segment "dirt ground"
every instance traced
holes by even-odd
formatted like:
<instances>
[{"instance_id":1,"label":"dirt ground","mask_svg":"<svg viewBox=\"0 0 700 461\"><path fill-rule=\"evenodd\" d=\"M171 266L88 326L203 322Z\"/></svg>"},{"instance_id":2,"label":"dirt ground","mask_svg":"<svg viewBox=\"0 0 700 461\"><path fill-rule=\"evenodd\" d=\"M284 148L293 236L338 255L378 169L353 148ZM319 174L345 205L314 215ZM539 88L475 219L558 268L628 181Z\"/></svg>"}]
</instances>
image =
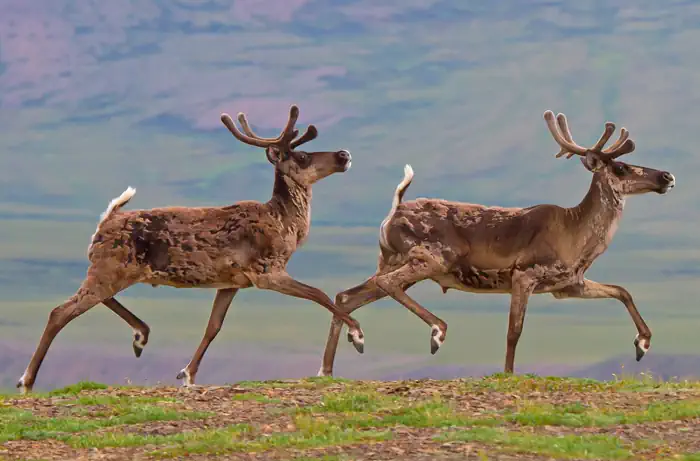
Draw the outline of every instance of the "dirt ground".
<instances>
[{"instance_id":1,"label":"dirt ground","mask_svg":"<svg viewBox=\"0 0 700 461\"><path fill-rule=\"evenodd\" d=\"M337 460L413 460L514 459L522 460L577 459L696 459L693 454L700 451L700 387L693 385L590 385L579 381L549 383L537 381L466 381L346 382L304 380L287 382L248 383L231 386L179 388L109 388L46 396L5 396L0 402L5 441L0 448L0 459L93 460L131 460L164 458L259 460L314 459ZM212 435L235 426L248 428L232 435ZM81 429L80 424L97 420L96 427ZM152 415L138 419L148 405ZM124 418L115 425L110 418ZM165 412L155 414L153 406Z\"/></svg>"}]
</instances>

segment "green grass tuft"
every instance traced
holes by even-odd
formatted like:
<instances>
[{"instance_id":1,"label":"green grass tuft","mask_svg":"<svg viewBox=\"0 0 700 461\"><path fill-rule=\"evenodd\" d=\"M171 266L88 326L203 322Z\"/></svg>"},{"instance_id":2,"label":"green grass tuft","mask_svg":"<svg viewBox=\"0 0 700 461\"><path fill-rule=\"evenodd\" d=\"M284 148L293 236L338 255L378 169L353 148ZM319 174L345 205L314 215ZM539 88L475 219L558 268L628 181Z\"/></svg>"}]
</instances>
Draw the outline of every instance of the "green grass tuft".
<instances>
[{"instance_id":1,"label":"green grass tuft","mask_svg":"<svg viewBox=\"0 0 700 461\"><path fill-rule=\"evenodd\" d=\"M105 384L89 381L84 381L71 385L50 391L47 395L53 396L72 395L76 395L83 391L89 391L106 389L109 387Z\"/></svg>"},{"instance_id":2,"label":"green grass tuft","mask_svg":"<svg viewBox=\"0 0 700 461\"><path fill-rule=\"evenodd\" d=\"M526 402L520 405L516 411L505 414L504 419L508 421L527 426L539 426L550 425L574 427L605 427L622 424L635 424L676 420L700 417L700 400L696 399L668 402L653 402L636 411L624 412L612 410L590 408L581 403L566 405L554 405Z\"/></svg>"},{"instance_id":3,"label":"green grass tuft","mask_svg":"<svg viewBox=\"0 0 700 461\"><path fill-rule=\"evenodd\" d=\"M150 405L123 407L119 414L106 418L88 418L64 417L44 418L36 416L28 411L11 408L0 408L0 444L12 440L38 440L49 439L66 440L69 434L122 425L129 425L155 421L168 421L186 419L202 419L211 415L207 413L193 412L180 412Z\"/></svg>"},{"instance_id":4,"label":"green grass tuft","mask_svg":"<svg viewBox=\"0 0 700 461\"><path fill-rule=\"evenodd\" d=\"M343 392L324 395L320 404L309 408L308 411L315 412L347 413L366 412L370 412L396 407L397 399L382 395L375 391L363 391L347 390Z\"/></svg>"},{"instance_id":5,"label":"green grass tuft","mask_svg":"<svg viewBox=\"0 0 700 461\"><path fill-rule=\"evenodd\" d=\"M617 437L598 435L587 435L583 436L575 435L549 436L512 431L508 431L497 428L475 428L467 430L450 432L438 436L437 440L448 441L481 442L496 445L503 451L525 452L551 456L581 459L601 459L624 460L633 458L632 447L624 443Z\"/></svg>"}]
</instances>

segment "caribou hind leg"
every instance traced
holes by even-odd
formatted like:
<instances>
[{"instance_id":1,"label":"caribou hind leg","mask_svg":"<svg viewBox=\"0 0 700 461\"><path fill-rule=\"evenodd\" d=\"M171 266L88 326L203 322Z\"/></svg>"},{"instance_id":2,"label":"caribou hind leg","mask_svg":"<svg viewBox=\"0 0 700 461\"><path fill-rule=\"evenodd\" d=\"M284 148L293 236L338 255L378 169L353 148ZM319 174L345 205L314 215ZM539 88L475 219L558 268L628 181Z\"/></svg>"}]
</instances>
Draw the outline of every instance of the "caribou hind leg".
<instances>
[{"instance_id":1,"label":"caribou hind leg","mask_svg":"<svg viewBox=\"0 0 700 461\"><path fill-rule=\"evenodd\" d=\"M337 294L335 302L339 309L345 313L350 314L361 307L388 296L386 292L374 284L374 276L361 284ZM332 376L333 372L333 366L343 322L340 318L332 317L329 333L324 352L322 365L317 376ZM415 283L410 283L403 289L405 290L411 287Z\"/></svg>"},{"instance_id":2,"label":"caribou hind leg","mask_svg":"<svg viewBox=\"0 0 700 461\"><path fill-rule=\"evenodd\" d=\"M133 330L133 349L134 353L137 358L141 356L143 349L147 343L149 338L150 330L149 326L125 307L113 297L102 300L102 303L130 325Z\"/></svg>"},{"instance_id":3,"label":"caribou hind leg","mask_svg":"<svg viewBox=\"0 0 700 461\"><path fill-rule=\"evenodd\" d=\"M51 311L48 321L37 347L24 373L17 383L17 387L23 394L31 391L35 382L37 374L49 348L57 334L72 320L83 314L96 305L112 297L133 283L122 281L116 285L112 280L104 281L98 278L94 270L88 269L88 275L75 294L62 304Z\"/></svg>"},{"instance_id":4,"label":"caribou hind leg","mask_svg":"<svg viewBox=\"0 0 700 461\"><path fill-rule=\"evenodd\" d=\"M393 271L377 276L375 280L376 285L391 297L401 304L431 327L431 354L435 354L444 342L446 338L447 324L441 319L415 301L405 292L407 288L420 281L431 278L436 274L445 272L444 266L440 262L441 258L430 254L422 255L423 257L413 256L409 258L410 262Z\"/></svg>"}]
</instances>

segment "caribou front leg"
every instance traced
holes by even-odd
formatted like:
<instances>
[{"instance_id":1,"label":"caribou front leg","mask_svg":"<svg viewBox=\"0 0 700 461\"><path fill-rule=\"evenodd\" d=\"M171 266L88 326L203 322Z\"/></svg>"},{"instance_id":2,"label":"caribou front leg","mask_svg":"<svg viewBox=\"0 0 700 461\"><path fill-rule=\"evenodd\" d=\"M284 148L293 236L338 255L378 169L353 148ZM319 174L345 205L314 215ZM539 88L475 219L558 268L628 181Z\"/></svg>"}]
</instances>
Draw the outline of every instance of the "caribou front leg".
<instances>
[{"instance_id":1,"label":"caribou front leg","mask_svg":"<svg viewBox=\"0 0 700 461\"><path fill-rule=\"evenodd\" d=\"M191 360L185 368L177 375L176 379L183 379L185 387L194 385L196 375L202 359L211 342L214 340L221 328L228 310L234 297L238 291L236 287L235 288L221 289L217 290L209 320L202 340Z\"/></svg>"},{"instance_id":2,"label":"caribou front leg","mask_svg":"<svg viewBox=\"0 0 700 461\"><path fill-rule=\"evenodd\" d=\"M584 283L580 285L574 285L560 291L552 293L555 298L560 299L570 298L591 299L602 299L613 298L622 302L627 309L635 325L638 332L633 343L636 350L636 360L640 361L648 351L650 347L651 331L639 313L631 295L625 288L620 286L600 283L586 279L584 279Z\"/></svg>"},{"instance_id":3,"label":"caribou front leg","mask_svg":"<svg viewBox=\"0 0 700 461\"><path fill-rule=\"evenodd\" d=\"M349 330L348 335L348 339L354 346L359 353L363 353L364 349L364 335L358 321L351 317L348 313L344 312L335 305L327 295L317 288L302 283L294 279L287 273L283 271L279 271L258 275L253 279L253 283L257 288L269 290L278 292L282 294L313 301L326 308L336 317L340 319L348 325Z\"/></svg>"},{"instance_id":4,"label":"caribou front leg","mask_svg":"<svg viewBox=\"0 0 700 461\"><path fill-rule=\"evenodd\" d=\"M504 369L505 373L513 373L516 348L522 332L528 301L536 285L534 280L527 273L520 271L514 271L512 278L512 286L508 328L506 356Z\"/></svg>"}]
</instances>

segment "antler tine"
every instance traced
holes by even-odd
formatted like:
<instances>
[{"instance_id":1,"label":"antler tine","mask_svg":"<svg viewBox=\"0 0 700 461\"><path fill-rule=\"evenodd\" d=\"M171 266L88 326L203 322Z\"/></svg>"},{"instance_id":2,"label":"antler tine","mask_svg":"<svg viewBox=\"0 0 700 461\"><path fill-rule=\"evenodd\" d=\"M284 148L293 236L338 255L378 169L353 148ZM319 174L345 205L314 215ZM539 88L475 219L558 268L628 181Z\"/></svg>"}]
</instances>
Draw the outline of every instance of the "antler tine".
<instances>
[{"instance_id":1,"label":"antler tine","mask_svg":"<svg viewBox=\"0 0 700 461\"><path fill-rule=\"evenodd\" d=\"M629 136L629 133L627 129L623 127L622 126L619 138L610 146L607 149L603 150L603 153L608 153L614 151L618 148L626 141Z\"/></svg>"},{"instance_id":2,"label":"antler tine","mask_svg":"<svg viewBox=\"0 0 700 461\"><path fill-rule=\"evenodd\" d=\"M574 143L568 124L566 117L563 113L559 113L556 118L559 126L560 131L565 140L571 143ZM554 157L558 158L565 154L568 154L566 158L569 159L575 154L570 152L566 149L562 147L559 153Z\"/></svg>"},{"instance_id":3,"label":"antler tine","mask_svg":"<svg viewBox=\"0 0 700 461\"><path fill-rule=\"evenodd\" d=\"M630 139L625 140L617 149L606 152L606 156L610 159L614 159L626 154L630 153L634 151L636 147L635 143Z\"/></svg>"},{"instance_id":4,"label":"antler tine","mask_svg":"<svg viewBox=\"0 0 700 461\"><path fill-rule=\"evenodd\" d=\"M224 124L235 137L242 142L259 147L266 148L272 145L277 145L280 147L292 146L292 141L298 135L298 131L294 127L299 115L299 108L295 105L291 105L289 118L284 129L277 138L264 138L255 134L252 130L245 114L239 111L237 118L242 127L243 133L238 129L230 116L224 112L221 116L221 120ZM306 142L314 138L308 138L309 134L305 133L300 139ZM298 139L296 145L300 144Z\"/></svg>"},{"instance_id":5,"label":"antler tine","mask_svg":"<svg viewBox=\"0 0 700 461\"><path fill-rule=\"evenodd\" d=\"M585 155L588 150L585 148L578 145L572 141L565 139L557 126L553 112L550 110L546 110L543 116L546 122L548 128L554 139L560 146L566 152L574 153L580 155ZM557 157L564 153L560 152L557 156ZM570 132L566 134L570 136Z\"/></svg>"},{"instance_id":6,"label":"antler tine","mask_svg":"<svg viewBox=\"0 0 700 461\"><path fill-rule=\"evenodd\" d=\"M318 136L318 131L314 125L309 125L301 137L298 138L290 143L290 148L293 150L301 145L310 141L314 139Z\"/></svg>"},{"instance_id":7,"label":"antler tine","mask_svg":"<svg viewBox=\"0 0 700 461\"><path fill-rule=\"evenodd\" d=\"M595 151L600 151L608 141L614 132L615 128L615 124L612 122L606 122L604 132L594 146L589 149Z\"/></svg>"},{"instance_id":8,"label":"antler tine","mask_svg":"<svg viewBox=\"0 0 700 461\"><path fill-rule=\"evenodd\" d=\"M256 138L252 137L246 134L241 133L236 126L232 118L226 113L221 113L221 121L236 138L240 141L247 144L255 146L264 148L269 146L274 143L266 139Z\"/></svg>"},{"instance_id":9,"label":"antler tine","mask_svg":"<svg viewBox=\"0 0 700 461\"><path fill-rule=\"evenodd\" d=\"M294 133L294 127L297 121L299 114L299 108L293 103L290 108L290 112L288 120L286 125L280 136L280 139L287 139L291 141L296 135Z\"/></svg>"},{"instance_id":10,"label":"antler tine","mask_svg":"<svg viewBox=\"0 0 700 461\"><path fill-rule=\"evenodd\" d=\"M253 138L265 141L266 142L274 142L278 141L281 137L279 136L275 138L264 138L255 134L252 130L249 124L246 115L240 111L237 118L245 134Z\"/></svg>"}]
</instances>

